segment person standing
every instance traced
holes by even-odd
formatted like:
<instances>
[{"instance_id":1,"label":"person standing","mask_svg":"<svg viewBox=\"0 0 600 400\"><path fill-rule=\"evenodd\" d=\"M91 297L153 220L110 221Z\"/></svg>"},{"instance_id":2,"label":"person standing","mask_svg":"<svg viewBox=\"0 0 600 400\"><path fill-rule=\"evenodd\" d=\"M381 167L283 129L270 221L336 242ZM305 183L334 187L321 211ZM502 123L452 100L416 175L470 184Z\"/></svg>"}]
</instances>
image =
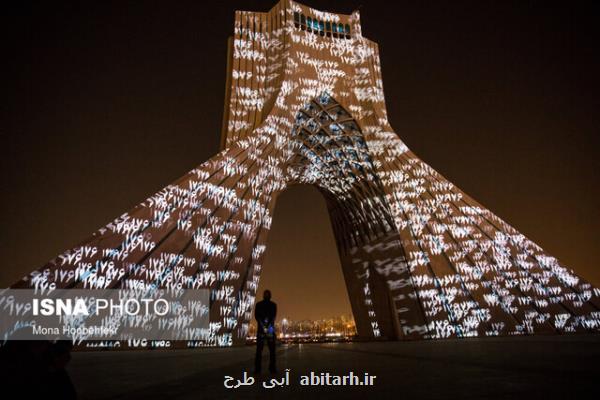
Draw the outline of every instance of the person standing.
<instances>
[{"instance_id":1,"label":"person standing","mask_svg":"<svg viewBox=\"0 0 600 400\"><path fill-rule=\"evenodd\" d=\"M269 350L269 371L272 373L277 373L275 355L276 347L275 321L277 310L277 304L271 301L271 294L270 290L265 290L263 294L263 300L258 302L255 307L255 311L254 315L257 322L257 343L255 361L255 374L261 373L262 355L263 346L266 340Z\"/></svg>"}]
</instances>

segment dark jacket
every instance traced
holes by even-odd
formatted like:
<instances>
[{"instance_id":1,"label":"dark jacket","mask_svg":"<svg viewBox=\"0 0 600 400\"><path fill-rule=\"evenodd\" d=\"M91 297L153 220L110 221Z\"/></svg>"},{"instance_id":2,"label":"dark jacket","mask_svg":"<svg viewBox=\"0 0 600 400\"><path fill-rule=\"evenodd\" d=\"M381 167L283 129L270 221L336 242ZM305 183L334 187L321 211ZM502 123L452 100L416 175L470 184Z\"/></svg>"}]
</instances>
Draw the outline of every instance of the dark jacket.
<instances>
[{"instance_id":1,"label":"dark jacket","mask_svg":"<svg viewBox=\"0 0 600 400\"><path fill-rule=\"evenodd\" d=\"M258 324L258 328L265 326L274 326L277 311L277 307L275 303L269 300L263 300L256 303L255 310L255 318ZM264 323L265 319L268 320L266 324Z\"/></svg>"}]
</instances>

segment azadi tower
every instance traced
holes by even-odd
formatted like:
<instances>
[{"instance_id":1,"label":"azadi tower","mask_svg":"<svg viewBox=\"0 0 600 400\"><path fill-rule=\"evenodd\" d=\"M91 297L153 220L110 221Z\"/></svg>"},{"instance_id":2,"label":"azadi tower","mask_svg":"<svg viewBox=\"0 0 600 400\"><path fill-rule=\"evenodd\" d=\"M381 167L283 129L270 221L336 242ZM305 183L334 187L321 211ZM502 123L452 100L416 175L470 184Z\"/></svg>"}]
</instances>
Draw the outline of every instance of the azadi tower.
<instances>
[{"instance_id":1,"label":"azadi tower","mask_svg":"<svg viewBox=\"0 0 600 400\"><path fill-rule=\"evenodd\" d=\"M326 199L347 288L359 335L365 338L412 339L584 332L600 331L600 292L503 220L468 196L410 151L388 123L377 44L362 36L359 12L347 16L316 10L288 0L282 0L268 12L235 12L234 36L229 40L228 74L221 152L94 233L91 237L22 279L12 287L103 288L127 288L153 285L211 289L210 326L201 345L225 346L244 342L248 331L276 200L291 184L315 185Z\"/></svg>"}]
</instances>

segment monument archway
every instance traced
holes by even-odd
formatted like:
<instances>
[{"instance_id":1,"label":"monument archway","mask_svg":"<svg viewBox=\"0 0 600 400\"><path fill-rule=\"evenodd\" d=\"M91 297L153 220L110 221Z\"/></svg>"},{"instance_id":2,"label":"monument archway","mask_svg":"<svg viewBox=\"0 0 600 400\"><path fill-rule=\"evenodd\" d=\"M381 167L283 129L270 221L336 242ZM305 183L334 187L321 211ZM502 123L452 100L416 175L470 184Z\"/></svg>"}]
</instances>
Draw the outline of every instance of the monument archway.
<instances>
[{"instance_id":1,"label":"monument archway","mask_svg":"<svg viewBox=\"0 0 600 400\"><path fill-rule=\"evenodd\" d=\"M207 288L210 292L210 326L199 345L225 346L246 341L276 198L287 186L296 182L316 185L326 198L359 335L367 338L410 339L587 332L600 330L600 292L491 211L470 197L410 151L388 123L377 44L363 36L358 10L349 15L319 11L290 0L282 0L267 12L236 11L234 33L230 41L222 142L222 151L73 247L17 282L14 288L113 288L161 284L166 279L187 288Z\"/></svg>"},{"instance_id":2,"label":"monument archway","mask_svg":"<svg viewBox=\"0 0 600 400\"><path fill-rule=\"evenodd\" d=\"M328 209L358 334L362 337L397 339L400 331L391 318L396 312L387 283L374 268L378 260L373 253L377 246L392 238L396 228L391 210L385 196L384 189L370 155L368 145L358 121L334 98L325 92L306 103L296 114L290 144L291 157L284 167L288 184L307 184L315 186L324 196ZM397 253L390 255L402 258L402 247L398 246ZM416 297L414 291L403 295Z\"/></svg>"},{"instance_id":3,"label":"monument archway","mask_svg":"<svg viewBox=\"0 0 600 400\"><path fill-rule=\"evenodd\" d=\"M267 246L256 297L260 301L264 290L270 289L278 307L277 319L284 330L283 319L287 322L285 332L290 334L290 323L296 324L302 321L314 321L335 318L349 317L353 320L352 310L326 202L324 196L314 185L289 185L278 197L273 216L273 221L267 242ZM352 322L352 332L356 328ZM343 330L346 334L351 331Z\"/></svg>"}]
</instances>

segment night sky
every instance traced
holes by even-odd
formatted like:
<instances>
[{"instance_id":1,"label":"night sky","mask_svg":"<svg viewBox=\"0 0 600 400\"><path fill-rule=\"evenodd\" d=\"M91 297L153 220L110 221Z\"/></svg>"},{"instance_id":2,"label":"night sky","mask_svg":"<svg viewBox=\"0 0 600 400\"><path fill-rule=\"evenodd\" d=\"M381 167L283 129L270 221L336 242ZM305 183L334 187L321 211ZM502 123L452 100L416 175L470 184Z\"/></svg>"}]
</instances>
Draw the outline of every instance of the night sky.
<instances>
[{"instance_id":1,"label":"night sky","mask_svg":"<svg viewBox=\"0 0 600 400\"><path fill-rule=\"evenodd\" d=\"M267 1L194 2L126 2L73 4L13 2L14 9L3 9L2 93L1 145L2 202L0 287L7 287L218 152L222 120L226 65L227 39L233 32L234 9L266 11L276 3ZM436 170L593 284L600 285L599 145L600 139L600 58L597 44L599 7L579 2L553 6L545 1L478 1L461 2L305 1L307 5L334 12L349 13L360 6L364 36L379 43L388 113L392 126L409 147ZM351 312L325 204L316 188L295 186L283 194L276 208L260 288L270 288L283 316L291 318L317 318Z\"/></svg>"}]
</instances>

